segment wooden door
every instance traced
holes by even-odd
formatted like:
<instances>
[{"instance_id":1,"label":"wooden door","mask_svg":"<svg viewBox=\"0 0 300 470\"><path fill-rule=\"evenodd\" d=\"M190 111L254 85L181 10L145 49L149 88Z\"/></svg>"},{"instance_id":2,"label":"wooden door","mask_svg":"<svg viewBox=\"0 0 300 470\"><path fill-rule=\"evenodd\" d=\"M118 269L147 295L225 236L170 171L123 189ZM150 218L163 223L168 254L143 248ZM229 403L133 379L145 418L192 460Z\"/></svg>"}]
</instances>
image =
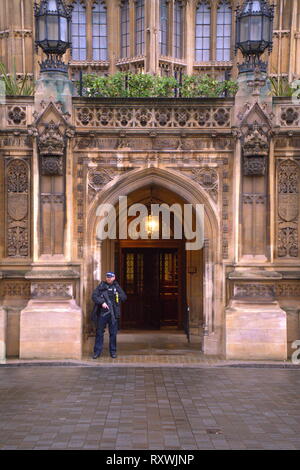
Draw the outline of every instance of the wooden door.
<instances>
[{"instance_id":1,"label":"wooden door","mask_svg":"<svg viewBox=\"0 0 300 470\"><path fill-rule=\"evenodd\" d=\"M161 313L160 326L174 326L178 324L179 302L179 281L178 258L178 249L165 249L159 251L160 270L159 277L160 286L159 287Z\"/></svg>"},{"instance_id":2,"label":"wooden door","mask_svg":"<svg viewBox=\"0 0 300 470\"><path fill-rule=\"evenodd\" d=\"M158 329L162 326L174 326L178 325L179 306L180 301L179 276L179 266L178 249L154 248L123 248L121 258L121 275L122 285L127 295L127 300L122 307L122 319L121 324L122 328L151 329Z\"/></svg>"}]
</instances>

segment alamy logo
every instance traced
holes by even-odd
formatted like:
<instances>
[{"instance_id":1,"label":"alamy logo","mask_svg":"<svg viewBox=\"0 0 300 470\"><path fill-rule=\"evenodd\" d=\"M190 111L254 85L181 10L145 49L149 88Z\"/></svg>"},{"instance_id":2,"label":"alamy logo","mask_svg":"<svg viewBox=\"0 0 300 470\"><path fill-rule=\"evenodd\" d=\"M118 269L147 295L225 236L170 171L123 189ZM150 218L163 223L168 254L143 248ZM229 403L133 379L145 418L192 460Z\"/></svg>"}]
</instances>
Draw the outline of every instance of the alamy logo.
<instances>
[{"instance_id":1,"label":"alamy logo","mask_svg":"<svg viewBox=\"0 0 300 470\"><path fill-rule=\"evenodd\" d=\"M300 80L298 79L296 80L294 80L291 84L291 88L294 90L292 94L292 101L294 105L299 105L300 103Z\"/></svg>"},{"instance_id":2,"label":"alamy logo","mask_svg":"<svg viewBox=\"0 0 300 470\"><path fill-rule=\"evenodd\" d=\"M292 363L297 365L300 364L300 340L295 340L292 344L292 349L296 349L292 355L291 358Z\"/></svg>"},{"instance_id":3,"label":"alamy logo","mask_svg":"<svg viewBox=\"0 0 300 470\"><path fill-rule=\"evenodd\" d=\"M128 207L127 196L120 196L118 214L119 228L118 239L156 239L160 238L165 239L171 239L171 229L173 226L173 239L186 239L186 250L198 250L202 248L204 243L204 208L203 204L184 204L183 207L179 204L175 203L170 206L164 203L160 204L151 204L150 214L147 206L140 203L136 203ZM117 213L115 207L111 204L100 204L97 209L96 215L100 217L97 227L97 238L103 240L108 238L113 239L117 239ZM171 224L171 212L173 215L173 224Z\"/></svg>"},{"instance_id":4,"label":"alamy logo","mask_svg":"<svg viewBox=\"0 0 300 470\"><path fill-rule=\"evenodd\" d=\"M3 104L5 104L6 98L6 89L4 80L0 78L0 105Z\"/></svg>"}]
</instances>

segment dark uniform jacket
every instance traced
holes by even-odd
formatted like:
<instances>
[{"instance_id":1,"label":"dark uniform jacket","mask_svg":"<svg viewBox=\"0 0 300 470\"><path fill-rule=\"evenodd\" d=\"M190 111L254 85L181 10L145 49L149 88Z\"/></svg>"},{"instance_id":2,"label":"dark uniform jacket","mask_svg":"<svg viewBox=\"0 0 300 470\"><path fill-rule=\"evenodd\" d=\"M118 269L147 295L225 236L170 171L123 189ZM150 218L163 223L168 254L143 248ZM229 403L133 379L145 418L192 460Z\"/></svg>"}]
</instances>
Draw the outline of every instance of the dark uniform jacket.
<instances>
[{"instance_id":1,"label":"dark uniform jacket","mask_svg":"<svg viewBox=\"0 0 300 470\"><path fill-rule=\"evenodd\" d=\"M92 321L96 323L99 315L104 315L110 313L112 314L112 317L117 319L120 318L120 302L124 301L128 298L125 293L120 286L116 280L111 284L109 284L103 281L96 287L92 295L92 299L94 302L94 307L92 311L91 317ZM118 295L118 303L116 300L116 294L112 302L108 293L108 287L114 287ZM102 307L103 302L108 305L109 309L103 308Z\"/></svg>"}]
</instances>

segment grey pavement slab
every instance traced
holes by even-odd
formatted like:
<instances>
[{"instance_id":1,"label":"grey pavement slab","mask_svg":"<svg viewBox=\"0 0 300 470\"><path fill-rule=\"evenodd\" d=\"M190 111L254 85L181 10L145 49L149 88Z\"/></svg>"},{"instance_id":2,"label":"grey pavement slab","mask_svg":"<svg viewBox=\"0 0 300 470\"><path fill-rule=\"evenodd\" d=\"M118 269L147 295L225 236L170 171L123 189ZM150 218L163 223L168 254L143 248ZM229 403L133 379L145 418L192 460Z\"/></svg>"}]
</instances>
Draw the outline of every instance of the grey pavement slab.
<instances>
[{"instance_id":1,"label":"grey pavement slab","mask_svg":"<svg viewBox=\"0 0 300 470\"><path fill-rule=\"evenodd\" d=\"M42 365L29 367L0 367L0 450L11 449L85 449L126 450L153 449L161 450L234 449L300 449L300 372L299 368L187 367L124 367L96 366L58 367Z\"/></svg>"}]
</instances>

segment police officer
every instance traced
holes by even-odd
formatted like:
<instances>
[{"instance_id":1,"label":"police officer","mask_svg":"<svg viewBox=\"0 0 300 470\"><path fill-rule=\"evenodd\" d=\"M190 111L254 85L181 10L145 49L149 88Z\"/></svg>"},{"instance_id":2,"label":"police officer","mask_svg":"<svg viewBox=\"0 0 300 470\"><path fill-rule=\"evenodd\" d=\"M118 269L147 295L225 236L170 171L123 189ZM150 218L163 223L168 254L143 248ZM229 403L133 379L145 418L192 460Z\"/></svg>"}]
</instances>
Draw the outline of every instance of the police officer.
<instances>
[{"instance_id":1,"label":"police officer","mask_svg":"<svg viewBox=\"0 0 300 470\"><path fill-rule=\"evenodd\" d=\"M120 317L120 301L125 301L127 297L115 278L115 273L111 272L106 272L106 281L103 281L97 286L92 295L92 299L95 304L92 314L92 319L96 324L97 327L93 359L97 358L101 355L103 347L103 340L106 324L108 324L109 330L109 347L111 358L117 358L117 348L116 341L118 326L118 321Z\"/></svg>"}]
</instances>

